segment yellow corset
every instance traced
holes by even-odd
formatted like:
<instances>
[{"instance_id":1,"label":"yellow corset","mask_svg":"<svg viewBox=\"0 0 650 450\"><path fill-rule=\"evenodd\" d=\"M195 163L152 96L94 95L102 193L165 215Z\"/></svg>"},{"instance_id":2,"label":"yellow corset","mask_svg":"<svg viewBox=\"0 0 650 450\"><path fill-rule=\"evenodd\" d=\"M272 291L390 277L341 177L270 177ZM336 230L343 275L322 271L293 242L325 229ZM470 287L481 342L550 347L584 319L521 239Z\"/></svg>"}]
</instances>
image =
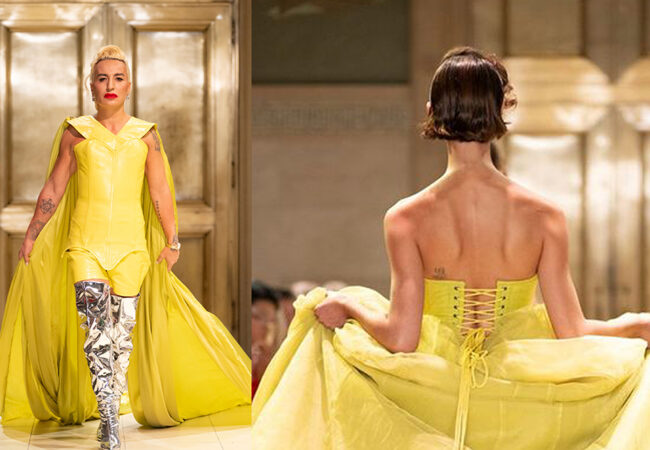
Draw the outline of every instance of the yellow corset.
<instances>
[{"instance_id":1,"label":"yellow corset","mask_svg":"<svg viewBox=\"0 0 650 450\"><path fill-rule=\"evenodd\" d=\"M456 414L454 440L454 450L464 449L470 391L474 388L480 388L488 381L488 367L485 359L487 352L483 346L487 333L498 328L500 318L510 312L529 305L533 303L538 278L536 274L527 279L508 281L497 281L495 288L467 288L464 281L454 280L441 280L425 279L424 314L433 315L457 329L464 337L460 351L460 359L461 371L459 383L459 397ZM479 383L476 368L482 370L482 377Z\"/></svg>"},{"instance_id":2,"label":"yellow corset","mask_svg":"<svg viewBox=\"0 0 650 450\"><path fill-rule=\"evenodd\" d=\"M78 187L75 208L71 217L69 234L66 248L83 248L94 254L102 266L107 270L113 268L124 256L133 251L147 251L141 199L148 146L141 139L154 124L137 118L131 117L124 127L115 135L90 115L66 119L85 139L74 146L77 168L77 179Z\"/></svg>"},{"instance_id":3,"label":"yellow corset","mask_svg":"<svg viewBox=\"0 0 650 450\"><path fill-rule=\"evenodd\" d=\"M486 327L491 330L498 326L499 318L505 314L533 303L538 280L537 273L528 279L508 281L497 281L496 288L484 289L467 288L464 281L454 280L443 280L425 279L424 309L422 313L436 316L446 323L452 324L464 334L470 331L471 325L475 323ZM471 311L475 305L484 305L489 306L481 311ZM471 317L472 312L478 317Z\"/></svg>"}]
</instances>

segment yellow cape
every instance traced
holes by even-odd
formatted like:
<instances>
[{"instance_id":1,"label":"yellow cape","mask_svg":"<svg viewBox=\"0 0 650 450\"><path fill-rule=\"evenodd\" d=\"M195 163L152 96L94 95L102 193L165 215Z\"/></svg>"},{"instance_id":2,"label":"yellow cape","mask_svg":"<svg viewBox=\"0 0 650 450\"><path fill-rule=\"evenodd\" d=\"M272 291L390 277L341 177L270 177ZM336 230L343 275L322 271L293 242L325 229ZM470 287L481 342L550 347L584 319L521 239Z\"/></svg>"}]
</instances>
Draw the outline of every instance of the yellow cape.
<instances>
[{"instance_id":1,"label":"yellow cape","mask_svg":"<svg viewBox=\"0 0 650 450\"><path fill-rule=\"evenodd\" d=\"M185 420L250 402L251 361L217 317L205 310L184 284L162 263L155 261L166 242L163 230L154 211L146 178L142 192L142 205L145 221L145 235L152 264L142 286L133 338L134 348L128 373L128 392L130 407L137 421L150 426L169 426L178 424ZM64 195L55 212L34 242L29 264L19 261L10 285L0 335L0 412L3 422L18 417L35 417L41 420L55 420L61 423L79 423L97 415L96 402L90 382L90 376L82 346L85 338L76 310L74 288L66 257L62 256L77 195L77 172L70 179ZM59 150L61 137L71 117L66 117L57 132L52 146L46 180L51 175ZM152 124L160 142L167 180L172 194L175 223L178 223L173 180L167 157L156 124Z\"/></svg>"}]
</instances>

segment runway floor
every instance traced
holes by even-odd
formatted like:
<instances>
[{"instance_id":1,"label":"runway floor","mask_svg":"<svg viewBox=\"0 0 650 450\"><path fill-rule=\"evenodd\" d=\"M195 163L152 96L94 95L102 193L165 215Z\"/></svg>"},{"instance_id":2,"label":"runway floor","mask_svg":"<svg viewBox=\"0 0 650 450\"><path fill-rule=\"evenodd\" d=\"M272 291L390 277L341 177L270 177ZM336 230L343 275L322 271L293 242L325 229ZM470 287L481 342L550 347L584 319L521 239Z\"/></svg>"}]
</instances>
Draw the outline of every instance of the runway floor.
<instances>
[{"instance_id":1,"label":"runway floor","mask_svg":"<svg viewBox=\"0 0 650 450\"><path fill-rule=\"evenodd\" d=\"M176 427L162 428L146 428L137 423L131 413L120 416L121 424L123 449L203 449L226 450L248 450L252 449L250 421L250 406L243 406L211 415L189 420ZM96 449L100 447L95 438L98 421L93 419L81 425L61 426L54 422L42 422L34 420L15 420L0 427L0 448L4 450L56 448Z\"/></svg>"}]
</instances>

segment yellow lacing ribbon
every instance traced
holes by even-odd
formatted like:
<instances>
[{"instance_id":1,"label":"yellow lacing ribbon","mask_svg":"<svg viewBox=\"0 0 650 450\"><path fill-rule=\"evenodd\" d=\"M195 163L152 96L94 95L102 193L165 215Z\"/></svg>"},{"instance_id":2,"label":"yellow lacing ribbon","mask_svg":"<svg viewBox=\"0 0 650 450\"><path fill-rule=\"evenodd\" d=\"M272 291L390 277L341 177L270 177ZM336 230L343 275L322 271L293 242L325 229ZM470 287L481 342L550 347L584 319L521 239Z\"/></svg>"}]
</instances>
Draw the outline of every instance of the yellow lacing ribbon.
<instances>
[{"instance_id":1,"label":"yellow lacing ribbon","mask_svg":"<svg viewBox=\"0 0 650 450\"><path fill-rule=\"evenodd\" d=\"M466 334L461 349L461 375L459 387L459 395L455 425L454 449L459 450L463 448L465 439L469 404L470 389L484 386L488 379L488 368L485 359L487 351L482 348L486 337L486 333L493 330L496 317L495 308L497 293L497 289L470 289L466 287L461 326L461 333ZM477 382L476 367L480 364L484 374L481 383ZM464 306L492 306L492 308L480 310L469 310ZM481 294L492 298L483 301L469 298L477 296ZM469 312L481 316L480 318L464 317ZM472 327L471 324L479 324L479 327Z\"/></svg>"}]
</instances>

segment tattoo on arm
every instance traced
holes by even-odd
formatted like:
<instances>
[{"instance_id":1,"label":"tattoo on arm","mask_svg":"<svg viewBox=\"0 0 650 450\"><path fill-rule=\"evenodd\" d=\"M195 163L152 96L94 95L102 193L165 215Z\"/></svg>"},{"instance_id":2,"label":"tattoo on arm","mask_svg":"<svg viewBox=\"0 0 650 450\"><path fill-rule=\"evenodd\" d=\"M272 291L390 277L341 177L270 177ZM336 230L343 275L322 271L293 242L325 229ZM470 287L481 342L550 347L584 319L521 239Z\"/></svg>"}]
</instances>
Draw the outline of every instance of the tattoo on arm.
<instances>
[{"instance_id":1,"label":"tattoo on arm","mask_svg":"<svg viewBox=\"0 0 650 450\"><path fill-rule=\"evenodd\" d=\"M156 134L155 133L153 129L152 129L151 133L155 144L155 151L160 152L160 144Z\"/></svg>"},{"instance_id":2,"label":"tattoo on arm","mask_svg":"<svg viewBox=\"0 0 650 450\"><path fill-rule=\"evenodd\" d=\"M56 206L52 199L47 198L43 198L41 202L40 207L41 212L45 214L50 214L48 213L53 212Z\"/></svg>"},{"instance_id":3,"label":"tattoo on arm","mask_svg":"<svg viewBox=\"0 0 650 450\"><path fill-rule=\"evenodd\" d=\"M163 226L163 222L162 217L160 212L160 208L159 201L155 199L155 208L157 216L161 224ZM177 233L176 232L173 236L172 240L172 244L175 244L179 242Z\"/></svg>"},{"instance_id":4,"label":"tattoo on arm","mask_svg":"<svg viewBox=\"0 0 650 450\"><path fill-rule=\"evenodd\" d=\"M162 220L162 218L160 212L159 200L155 200L155 207L157 216L162 226L163 221Z\"/></svg>"},{"instance_id":5,"label":"tattoo on arm","mask_svg":"<svg viewBox=\"0 0 650 450\"><path fill-rule=\"evenodd\" d=\"M444 279L446 278L445 269L444 267L434 267L434 278L437 279Z\"/></svg>"},{"instance_id":6,"label":"tattoo on arm","mask_svg":"<svg viewBox=\"0 0 650 450\"><path fill-rule=\"evenodd\" d=\"M38 220L34 220L36 221L33 221L29 228L27 232L29 236L32 240L36 240L37 237L45 225L45 222Z\"/></svg>"}]
</instances>

